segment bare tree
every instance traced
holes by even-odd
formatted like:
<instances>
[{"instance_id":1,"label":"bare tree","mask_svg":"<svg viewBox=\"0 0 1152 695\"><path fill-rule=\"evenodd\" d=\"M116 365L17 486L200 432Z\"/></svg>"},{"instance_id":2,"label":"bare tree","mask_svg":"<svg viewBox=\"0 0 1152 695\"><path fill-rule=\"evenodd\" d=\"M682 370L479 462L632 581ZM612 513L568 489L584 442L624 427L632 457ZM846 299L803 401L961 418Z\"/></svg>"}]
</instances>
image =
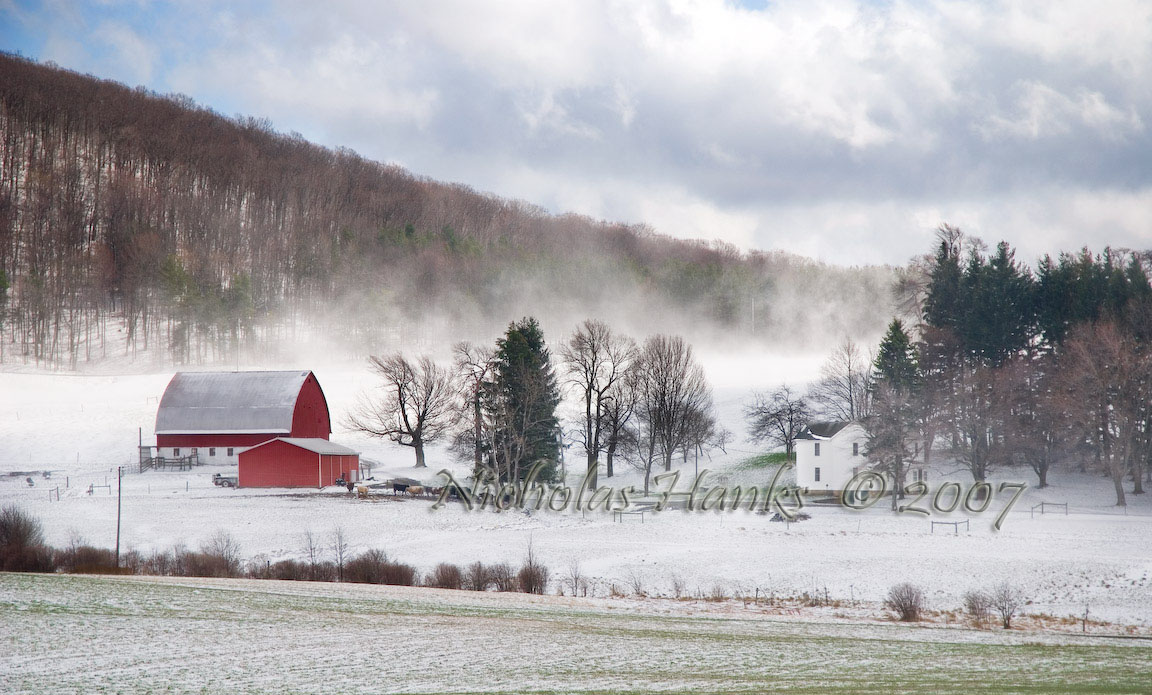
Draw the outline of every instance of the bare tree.
<instances>
[{"instance_id":1,"label":"bare tree","mask_svg":"<svg viewBox=\"0 0 1152 695\"><path fill-rule=\"evenodd\" d=\"M490 378L493 367L493 352L491 348L479 346L463 341L455 344L453 348L455 366L458 374L465 382L467 418L471 421L471 430L463 433L462 439L469 443L473 457L473 472L480 471L483 465L483 428L482 395L485 381Z\"/></svg>"},{"instance_id":2,"label":"bare tree","mask_svg":"<svg viewBox=\"0 0 1152 695\"><path fill-rule=\"evenodd\" d=\"M378 401L363 399L348 420L353 429L375 436L389 439L403 446L413 447L416 457L416 467L426 467L424 445L439 439L452 424L457 393L450 371L438 365L429 357L423 355L415 365L399 353L383 358L374 356L370 358L373 369L384 381L385 396Z\"/></svg>"},{"instance_id":3,"label":"bare tree","mask_svg":"<svg viewBox=\"0 0 1152 695\"><path fill-rule=\"evenodd\" d=\"M953 427L952 450L958 463L962 464L972 475L975 482L984 482L994 468L1004 463L1005 448L1003 434L1007 392L997 369L988 366L964 363L959 366L959 373L952 383L955 390L950 396L950 407L947 414Z\"/></svg>"},{"instance_id":4,"label":"bare tree","mask_svg":"<svg viewBox=\"0 0 1152 695\"><path fill-rule=\"evenodd\" d=\"M1003 582L995 588L988 597L989 603L1000 617L1003 628L1010 629L1012 620L1024 604L1024 597L1020 591L1007 582Z\"/></svg>"},{"instance_id":5,"label":"bare tree","mask_svg":"<svg viewBox=\"0 0 1152 695\"><path fill-rule=\"evenodd\" d=\"M885 601L885 606L896 612L900 620L906 622L918 622L923 609L924 598L920 588L910 583L905 582L891 587Z\"/></svg>"},{"instance_id":6,"label":"bare tree","mask_svg":"<svg viewBox=\"0 0 1152 695\"><path fill-rule=\"evenodd\" d=\"M638 391L637 385L640 372L637 359L619 380L607 392L604 398L604 420L603 427L606 474L609 479L614 475L614 461L618 452L627 452L634 437L630 428L637 403Z\"/></svg>"},{"instance_id":7,"label":"bare tree","mask_svg":"<svg viewBox=\"0 0 1152 695\"><path fill-rule=\"evenodd\" d=\"M340 525L334 529L331 541L331 548L335 562L337 571L337 581L344 581L344 571L347 563L349 546L344 530Z\"/></svg>"},{"instance_id":8,"label":"bare tree","mask_svg":"<svg viewBox=\"0 0 1152 695\"><path fill-rule=\"evenodd\" d=\"M646 340L640 354L637 376L637 398L635 413L638 419L635 445L637 465L645 474L645 495L649 491L652 466L658 461L662 463L665 471L670 471L673 455L689 442L694 420L701 413L710 413L712 409L712 392L702 368L695 360L691 347L681 337L658 335Z\"/></svg>"},{"instance_id":9,"label":"bare tree","mask_svg":"<svg viewBox=\"0 0 1152 695\"><path fill-rule=\"evenodd\" d=\"M873 407L870 415L864 422L868 437L865 447L865 453L874 468L888 474L893 481L892 508L894 512L897 508L897 500L903 498L907 465L913 456L911 444L915 433L915 421L913 397L907 389L882 381L874 386L872 400Z\"/></svg>"},{"instance_id":10,"label":"bare tree","mask_svg":"<svg viewBox=\"0 0 1152 695\"><path fill-rule=\"evenodd\" d=\"M311 530L305 530L303 534L304 550L308 557L310 577L315 577L322 549L319 541Z\"/></svg>"},{"instance_id":11,"label":"bare tree","mask_svg":"<svg viewBox=\"0 0 1152 695\"><path fill-rule=\"evenodd\" d=\"M1078 327L1071 332L1066 343L1066 361L1063 373L1069 387L1070 398L1066 404L1077 413L1089 436L1098 449L1100 462L1113 480L1118 506L1126 506L1123 484L1125 476L1134 471L1134 495L1142 492L1140 465L1135 461L1141 434L1147 418L1147 404L1152 398L1152 356L1118 325L1110 320Z\"/></svg>"},{"instance_id":12,"label":"bare tree","mask_svg":"<svg viewBox=\"0 0 1152 695\"><path fill-rule=\"evenodd\" d=\"M788 459L793 457L795 442L811 418L811 410L806 399L793 393L790 387L784 385L769 394L758 392L754 394L754 403L745 407L744 413L752 440L759 442L767 441L784 447Z\"/></svg>"},{"instance_id":13,"label":"bare tree","mask_svg":"<svg viewBox=\"0 0 1152 695\"><path fill-rule=\"evenodd\" d=\"M833 352L821 368L821 377L810 389L809 397L823 415L828 418L843 421L856 421L867 417L869 410L869 385L871 381L872 361L852 340L846 338Z\"/></svg>"},{"instance_id":14,"label":"bare tree","mask_svg":"<svg viewBox=\"0 0 1152 695\"><path fill-rule=\"evenodd\" d=\"M605 429L611 417L613 394L618 383L624 379L638 355L637 347L631 339L614 333L605 322L590 319L583 321L560 351L568 374L568 383L575 387L583 405L581 427L579 436L586 455L589 484L593 489L597 487L600 454L606 440Z\"/></svg>"}]
</instances>

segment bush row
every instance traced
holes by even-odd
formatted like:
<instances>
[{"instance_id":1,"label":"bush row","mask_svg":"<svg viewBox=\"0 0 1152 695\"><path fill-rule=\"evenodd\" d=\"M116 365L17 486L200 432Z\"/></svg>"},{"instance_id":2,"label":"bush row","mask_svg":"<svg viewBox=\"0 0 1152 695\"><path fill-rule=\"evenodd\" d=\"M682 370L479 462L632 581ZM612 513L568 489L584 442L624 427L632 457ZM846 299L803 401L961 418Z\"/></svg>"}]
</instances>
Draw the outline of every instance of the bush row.
<instances>
[{"instance_id":1,"label":"bush row","mask_svg":"<svg viewBox=\"0 0 1152 695\"><path fill-rule=\"evenodd\" d=\"M287 559L274 562L243 562L238 544L226 533L217 533L197 551L182 547L149 553L132 550L121 554L118 565L114 550L75 543L63 549L45 545L42 529L38 521L15 506L8 506L0 510L0 571L76 573L271 579L300 581L345 582L412 586L416 585L459 590L521 592L542 594L547 590L549 570L537 560L531 549L520 568L507 563L485 565L478 561L464 568L450 563L440 563L423 578L414 566L390 559L385 552L374 548L340 561Z\"/></svg>"}]
</instances>

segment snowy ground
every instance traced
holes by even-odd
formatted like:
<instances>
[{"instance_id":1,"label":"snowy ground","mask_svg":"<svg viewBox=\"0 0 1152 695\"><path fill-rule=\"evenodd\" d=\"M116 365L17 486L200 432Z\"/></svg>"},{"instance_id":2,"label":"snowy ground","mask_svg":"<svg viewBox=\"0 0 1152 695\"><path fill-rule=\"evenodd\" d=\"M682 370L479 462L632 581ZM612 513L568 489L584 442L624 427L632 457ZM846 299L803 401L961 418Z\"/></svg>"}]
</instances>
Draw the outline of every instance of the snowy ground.
<instances>
[{"instance_id":1,"label":"snowy ground","mask_svg":"<svg viewBox=\"0 0 1152 695\"><path fill-rule=\"evenodd\" d=\"M111 692L347 693L356 692L614 692L758 692L888 694L895 693L1142 693L1152 676L1152 648L1147 640L887 623L784 617L755 604L579 599L394 587L237 580L0 575L0 667L6 693Z\"/></svg>"},{"instance_id":2,"label":"snowy ground","mask_svg":"<svg viewBox=\"0 0 1152 695\"><path fill-rule=\"evenodd\" d=\"M674 511L616 522L607 513L577 514L468 512L454 505L432 512L431 501L380 497L360 502L339 491L230 490L213 487L209 476L218 469L204 468L191 473L147 473L124 478L122 542L125 547L149 551L183 544L195 548L221 529L234 535L248 558L265 561L302 556L306 529L325 540L340 526L356 551L374 546L425 571L439 562L519 562L530 544L557 575L574 563L595 579L595 591L605 596L613 584L628 592L635 583L651 594L670 594L677 579L692 593L755 591L772 595L827 594L831 599L879 602L891 584L908 580L924 587L932 608L957 608L963 592L1009 580L1021 587L1033 602L1026 610L1064 616L1090 610L1091 616L1148 629L1152 617L1152 499L1131 497L1127 514L1113 506L1111 482L1097 476L1057 473L1046 491L1029 489L997 533L990 528L1002 501L998 496L989 513L971 518L971 531L930 533L929 519L874 508L861 513L837 507L808 508L813 519L788 526L745 511L724 514ZM115 465L133 460L139 426L148 440L157 402L171 375L81 376L0 373L0 504L16 502L42 520L50 543L64 545L75 539L110 547L116 535ZM410 451L343 432L338 423L361 389L373 386L366 373L350 370L317 371L338 425L333 440L352 445L382 464L375 476L413 475ZM749 390L719 379L717 401L722 419L738 436L729 453L706 463L735 481L767 484L767 473L735 470L755 448L741 440L740 408ZM1030 517L1029 508L1038 501L1071 502L1069 513ZM413 476L434 482L436 470L452 462L437 450L427 470ZM1000 473L999 480L1034 482L1027 470ZM34 488L25 483L26 473L51 470L51 480L36 476ZM636 473L630 471L611 484L639 484ZM61 499L48 499L58 485Z\"/></svg>"}]
</instances>

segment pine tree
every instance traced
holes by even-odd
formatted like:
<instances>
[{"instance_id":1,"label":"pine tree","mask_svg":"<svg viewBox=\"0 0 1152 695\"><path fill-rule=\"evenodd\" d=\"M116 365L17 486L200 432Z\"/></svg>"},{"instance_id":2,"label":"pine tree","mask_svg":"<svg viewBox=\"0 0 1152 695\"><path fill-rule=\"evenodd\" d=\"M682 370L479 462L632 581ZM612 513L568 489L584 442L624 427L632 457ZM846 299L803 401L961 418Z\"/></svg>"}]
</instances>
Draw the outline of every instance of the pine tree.
<instances>
[{"instance_id":1,"label":"pine tree","mask_svg":"<svg viewBox=\"0 0 1152 695\"><path fill-rule=\"evenodd\" d=\"M559 425L556 409L560 401L559 387L542 331L536 319L529 317L510 324L504 337L498 340L493 362L493 377L483 386L482 405L488 432L486 445L489 464L500 481L504 482L520 480L540 463L538 480L551 481L556 478L560 452Z\"/></svg>"},{"instance_id":2,"label":"pine tree","mask_svg":"<svg viewBox=\"0 0 1152 695\"><path fill-rule=\"evenodd\" d=\"M915 390L919 381L916 353L909 336L900 320L894 318L881 342L879 351L874 363L874 377L876 382L885 382L895 387L911 391Z\"/></svg>"},{"instance_id":3,"label":"pine tree","mask_svg":"<svg viewBox=\"0 0 1152 695\"><path fill-rule=\"evenodd\" d=\"M883 340L873 366L874 377L871 386L872 411L864 423L869 437L864 451L875 468L890 475L893 482L893 510L897 505L896 500L903 497L904 481L908 462L912 457L911 446L915 436L918 412L916 399L920 380L915 351L908 335L899 319L893 319Z\"/></svg>"},{"instance_id":4,"label":"pine tree","mask_svg":"<svg viewBox=\"0 0 1152 695\"><path fill-rule=\"evenodd\" d=\"M1028 345L1034 333L1035 320L1033 283L1031 274L1015 262L1014 252L1005 241L997 245L997 253L980 267L979 289L970 307L971 324L981 326L979 342L971 346L974 353L986 363L999 366L1011 355L1019 352Z\"/></svg>"},{"instance_id":5,"label":"pine tree","mask_svg":"<svg viewBox=\"0 0 1152 695\"><path fill-rule=\"evenodd\" d=\"M941 239L929 273L929 281L925 303L925 320L928 325L937 328L948 328L956 330L961 322L963 311L963 298L961 284L963 274L961 270L959 260L960 246L958 229L953 234L945 235L951 228L941 228Z\"/></svg>"}]
</instances>

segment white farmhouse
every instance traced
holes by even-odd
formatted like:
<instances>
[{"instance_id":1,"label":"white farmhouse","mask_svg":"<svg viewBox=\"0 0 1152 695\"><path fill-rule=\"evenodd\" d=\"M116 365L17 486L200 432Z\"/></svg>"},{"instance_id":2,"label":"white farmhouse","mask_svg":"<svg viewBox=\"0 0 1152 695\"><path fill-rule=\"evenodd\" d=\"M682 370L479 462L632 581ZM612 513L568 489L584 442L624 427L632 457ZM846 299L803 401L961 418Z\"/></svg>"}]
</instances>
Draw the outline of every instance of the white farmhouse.
<instances>
[{"instance_id":1,"label":"white farmhouse","mask_svg":"<svg viewBox=\"0 0 1152 695\"><path fill-rule=\"evenodd\" d=\"M796 484L814 493L825 492L830 494L840 492L856 473L868 466L864 451L867 435L862 426L855 422L816 422L809 425L795 442L796 462Z\"/></svg>"}]
</instances>

